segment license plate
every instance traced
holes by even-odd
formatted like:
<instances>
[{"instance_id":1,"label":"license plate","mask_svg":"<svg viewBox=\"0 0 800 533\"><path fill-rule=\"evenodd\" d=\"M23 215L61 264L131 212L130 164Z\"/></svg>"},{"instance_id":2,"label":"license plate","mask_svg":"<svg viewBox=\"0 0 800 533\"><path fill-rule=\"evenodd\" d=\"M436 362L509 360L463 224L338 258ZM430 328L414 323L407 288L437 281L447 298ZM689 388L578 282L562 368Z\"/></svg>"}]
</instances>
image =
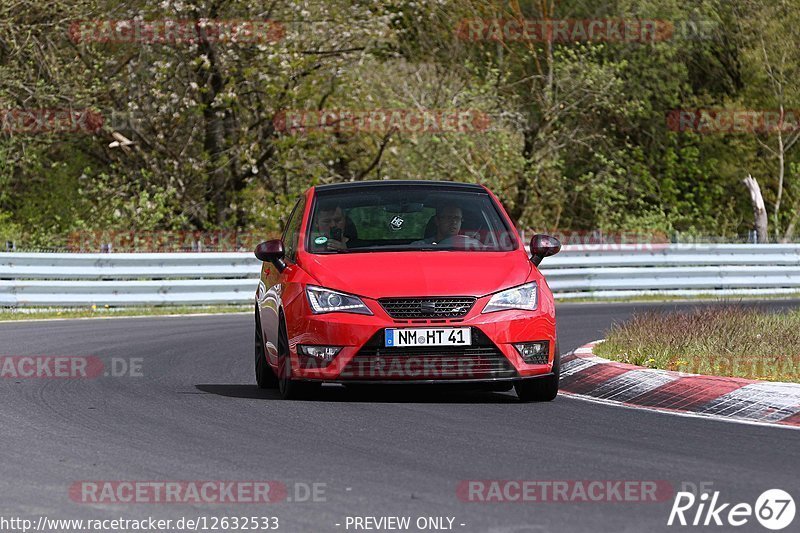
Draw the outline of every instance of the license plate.
<instances>
[{"instance_id":1,"label":"license plate","mask_svg":"<svg viewBox=\"0 0 800 533\"><path fill-rule=\"evenodd\" d=\"M385 329L385 347L391 347L426 346L467 346L471 345L471 330L468 326L461 328L421 328Z\"/></svg>"}]
</instances>

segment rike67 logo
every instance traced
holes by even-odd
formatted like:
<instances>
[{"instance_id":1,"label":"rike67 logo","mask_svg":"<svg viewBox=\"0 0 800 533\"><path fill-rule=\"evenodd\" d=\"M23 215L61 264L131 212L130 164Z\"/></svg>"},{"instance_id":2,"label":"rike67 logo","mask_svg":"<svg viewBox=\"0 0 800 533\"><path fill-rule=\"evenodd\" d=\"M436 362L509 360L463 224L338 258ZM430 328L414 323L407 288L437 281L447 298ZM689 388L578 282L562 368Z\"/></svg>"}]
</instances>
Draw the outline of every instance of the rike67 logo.
<instances>
[{"instance_id":1,"label":"rike67 logo","mask_svg":"<svg viewBox=\"0 0 800 533\"><path fill-rule=\"evenodd\" d=\"M742 503L734 504L720 501L720 492L702 493L698 498L692 492L677 492L667 524L671 525L692 526L726 526L738 527L749 523L753 517L764 527L774 531L783 530L792 523L796 512L795 502L790 494L780 489L770 489L761 494L753 505Z\"/></svg>"}]
</instances>

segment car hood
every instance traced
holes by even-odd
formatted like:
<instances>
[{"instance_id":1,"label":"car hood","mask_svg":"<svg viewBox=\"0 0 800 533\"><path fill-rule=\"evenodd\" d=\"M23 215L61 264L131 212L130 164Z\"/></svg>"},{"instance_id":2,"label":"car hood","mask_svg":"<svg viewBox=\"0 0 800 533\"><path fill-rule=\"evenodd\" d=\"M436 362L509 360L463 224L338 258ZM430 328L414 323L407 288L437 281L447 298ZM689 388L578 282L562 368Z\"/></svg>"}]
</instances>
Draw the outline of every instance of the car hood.
<instances>
[{"instance_id":1,"label":"car hood","mask_svg":"<svg viewBox=\"0 0 800 533\"><path fill-rule=\"evenodd\" d=\"M465 252L453 251L357 253L324 255L314 254L304 254L303 268L324 287L375 299L382 297L462 295L480 297L494 292L525 283L533 267L525 254L518 250L510 252Z\"/></svg>"}]
</instances>

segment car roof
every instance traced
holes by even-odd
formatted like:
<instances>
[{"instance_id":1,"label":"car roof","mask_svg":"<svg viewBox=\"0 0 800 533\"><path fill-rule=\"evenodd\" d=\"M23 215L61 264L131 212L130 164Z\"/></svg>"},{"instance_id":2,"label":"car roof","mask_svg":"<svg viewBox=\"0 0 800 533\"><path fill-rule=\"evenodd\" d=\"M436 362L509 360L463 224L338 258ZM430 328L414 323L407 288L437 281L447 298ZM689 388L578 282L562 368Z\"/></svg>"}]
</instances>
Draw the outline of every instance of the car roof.
<instances>
[{"instance_id":1,"label":"car roof","mask_svg":"<svg viewBox=\"0 0 800 533\"><path fill-rule=\"evenodd\" d=\"M446 181L418 180L367 180L369 181L346 182L318 185L313 188L317 191L332 191L354 189L365 187L377 187L406 186L422 186L434 188L457 190L485 191L484 187L478 184Z\"/></svg>"}]
</instances>

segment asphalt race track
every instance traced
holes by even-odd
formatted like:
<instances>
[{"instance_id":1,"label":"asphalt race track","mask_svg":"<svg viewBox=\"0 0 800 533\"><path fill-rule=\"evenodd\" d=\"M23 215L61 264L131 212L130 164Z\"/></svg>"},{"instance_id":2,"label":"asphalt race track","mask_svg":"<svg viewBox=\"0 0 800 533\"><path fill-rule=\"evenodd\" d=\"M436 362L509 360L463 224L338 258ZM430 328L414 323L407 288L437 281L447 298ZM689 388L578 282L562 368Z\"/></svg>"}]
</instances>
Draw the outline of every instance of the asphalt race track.
<instances>
[{"instance_id":1,"label":"asphalt race track","mask_svg":"<svg viewBox=\"0 0 800 533\"><path fill-rule=\"evenodd\" d=\"M461 480L668 480L677 491L683 483L712 483L724 502L753 504L766 489L783 488L800 503L800 431L707 420L608 406L563 396L547 404L519 404L512 393L434 392L410 395L404 389L372 392L325 387L318 401L289 402L255 388L253 374L253 316L226 316L0 323L0 355L94 355L105 361L141 358L141 376L99 377L95 379L0 379L0 450L0 512L3 516L63 518L277 516L283 532L354 531L345 527L347 516L455 517L453 530L467 532L563 532L726 531L730 528L666 527L673 498L657 503L473 503L460 500L455 491ZM101 505L73 502L68 488L79 480L277 480L287 484L290 499L303 499L305 484L322 483L318 501L286 502L264 505L131 504ZM612 322L626 318L634 309L687 307L683 304L562 304L557 308L562 353L599 337ZM753 518L737 531L766 531ZM763 304L773 308L796 306L798 301Z\"/></svg>"}]
</instances>

